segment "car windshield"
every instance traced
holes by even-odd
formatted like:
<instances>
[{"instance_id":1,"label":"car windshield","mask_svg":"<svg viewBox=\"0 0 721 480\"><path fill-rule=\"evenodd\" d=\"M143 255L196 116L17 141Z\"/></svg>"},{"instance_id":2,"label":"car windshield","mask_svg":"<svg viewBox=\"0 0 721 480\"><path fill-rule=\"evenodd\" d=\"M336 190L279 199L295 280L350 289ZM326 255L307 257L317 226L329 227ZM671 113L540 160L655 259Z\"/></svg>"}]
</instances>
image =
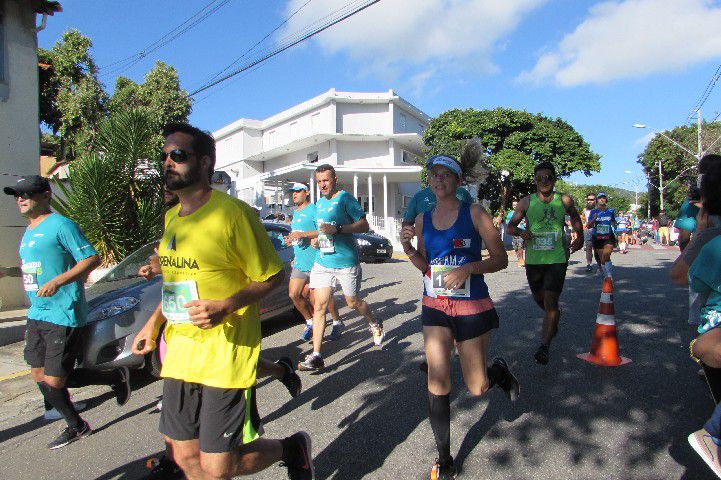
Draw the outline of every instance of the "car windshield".
<instances>
[{"instance_id":1,"label":"car windshield","mask_svg":"<svg viewBox=\"0 0 721 480\"><path fill-rule=\"evenodd\" d=\"M137 273L140 267L149 263L148 258L154 254L155 247L156 249L159 242L153 242L138 249L123 260L95 283L102 283L128 279L137 277Z\"/></svg>"}]
</instances>

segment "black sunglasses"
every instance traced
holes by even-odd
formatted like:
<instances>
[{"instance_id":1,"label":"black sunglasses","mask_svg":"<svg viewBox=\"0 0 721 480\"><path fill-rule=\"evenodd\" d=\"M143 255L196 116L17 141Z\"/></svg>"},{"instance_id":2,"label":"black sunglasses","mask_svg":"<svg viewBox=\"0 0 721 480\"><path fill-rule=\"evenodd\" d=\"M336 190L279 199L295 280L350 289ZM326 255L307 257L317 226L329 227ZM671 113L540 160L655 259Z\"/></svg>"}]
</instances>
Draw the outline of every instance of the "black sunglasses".
<instances>
[{"instance_id":1,"label":"black sunglasses","mask_svg":"<svg viewBox=\"0 0 721 480\"><path fill-rule=\"evenodd\" d=\"M16 198L21 198L27 200L31 199L42 192L25 192L21 193L18 193L13 196Z\"/></svg>"},{"instance_id":2,"label":"black sunglasses","mask_svg":"<svg viewBox=\"0 0 721 480\"><path fill-rule=\"evenodd\" d=\"M161 152L161 156L160 160L163 162L169 157L175 163L184 163L188 161L188 158L195 155L194 153L185 151L180 149L175 149L168 152Z\"/></svg>"},{"instance_id":3,"label":"black sunglasses","mask_svg":"<svg viewBox=\"0 0 721 480\"><path fill-rule=\"evenodd\" d=\"M594 197L592 198L587 198L586 201L591 202L589 201L594 201L597 199Z\"/></svg>"},{"instance_id":4,"label":"black sunglasses","mask_svg":"<svg viewBox=\"0 0 721 480\"><path fill-rule=\"evenodd\" d=\"M543 182L554 181L555 179L556 178L552 175L537 175L539 176L535 176L535 180L539 182Z\"/></svg>"}]
</instances>

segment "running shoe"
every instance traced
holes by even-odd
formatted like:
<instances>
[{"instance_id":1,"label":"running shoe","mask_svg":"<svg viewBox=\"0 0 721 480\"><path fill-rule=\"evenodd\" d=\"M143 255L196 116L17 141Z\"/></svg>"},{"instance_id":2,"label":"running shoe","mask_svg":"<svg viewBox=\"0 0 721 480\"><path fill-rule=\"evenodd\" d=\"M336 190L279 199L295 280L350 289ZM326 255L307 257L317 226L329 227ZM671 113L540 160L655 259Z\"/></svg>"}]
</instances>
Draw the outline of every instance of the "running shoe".
<instances>
[{"instance_id":1,"label":"running shoe","mask_svg":"<svg viewBox=\"0 0 721 480\"><path fill-rule=\"evenodd\" d=\"M312 446L310 437L306 432L300 431L287 438L291 444L291 452L289 452L289 458L285 465L288 471L288 476L290 480L315 480L314 466L312 456Z\"/></svg>"},{"instance_id":2,"label":"running shoe","mask_svg":"<svg viewBox=\"0 0 721 480\"><path fill-rule=\"evenodd\" d=\"M68 427L54 440L48 444L48 449L58 449L80 439L88 436L92 434L92 430L87 422L83 420L83 424L78 428Z\"/></svg>"},{"instance_id":3,"label":"running shoe","mask_svg":"<svg viewBox=\"0 0 721 480\"><path fill-rule=\"evenodd\" d=\"M327 338L327 339L331 341L338 340L341 336L343 332L344 326L342 323L334 323L333 322L331 331Z\"/></svg>"},{"instance_id":4,"label":"running shoe","mask_svg":"<svg viewBox=\"0 0 721 480\"><path fill-rule=\"evenodd\" d=\"M157 411L162 411L163 402L161 398L156 405L156 407L155 407Z\"/></svg>"},{"instance_id":5,"label":"running shoe","mask_svg":"<svg viewBox=\"0 0 721 480\"><path fill-rule=\"evenodd\" d=\"M374 343L376 346L380 346L383 342L385 336L384 329L382 325L378 323L379 324L373 324L369 326L369 328L372 334Z\"/></svg>"},{"instance_id":6,"label":"running shoe","mask_svg":"<svg viewBox=\"0 0 721 480\"><path fill-rule=\"evenodd\" d=\"M514 402L518 399L520 392L520 383L510 370L505 360L499 356L493 359L492 365L496 365L503 369L503 378L497 381L498 387L502 389L510 401Z\"/></svg>"},{"instance_id":7,"label":"running shoe","mask_svg":"<svg viewBox=\"0 0 721 480\"><path fill-rule=\"evenodd\" d=\"M312 341L312 324L306 324L305 328L302 334L301 335L301 340L307 342Z\"/></svg>"},{"instance_id":8,"label":"running shoe","mask_svg":"<svg viewBox=\"0 0 721 480\"><path fill-rule=\"evenodd\" d=\"M590 265L587 265L586 270L588 272L592 272L593 270L593 269L592 265L588 264Z\"/></svg>"},{"instance_id":9,"label":"running shoe","mask_svg":"<svg viewBox=\"0 0 721 480\"><path fill-rule=\"evenodd\" d=\"M320 355L308 354L303 361L298 363L298 370L303 371L315 371L324 368L324 360Z\"/></svg>"},{"instance_id":10,"label":"running shoe","mask_svg":"<svg viewBox=\"0 0 721 480\"><path fill-rule=\"evenodd\" d=\"M717 476L721 477L721 463L719 459L719 447L710 434L703 429L700 430L689 435L688 441L696 452L705 462L709 467Z\"/></svg>"},{"instance_id":11,"label":"running shoe","mask_svg":"<svg viewBox=\"0 0 721 480\"><path fill-rule=\"evenodd\" d=\"M159 459L155 458L149 459L146 464L151 470L144 480L181 480L185 478L183 471L176 463L165 455L162 455Z\"/></svg>"},{"instance_id":12,"label":"running shoe","mask_svg":"<svg viewBox=\"0 0 721 480\"><path fill-rule=\"evenodd\" d=\"M48 409L50 410L45 410L44 415L44 419L50 421L57 420L63 418L59 411L54 408ZM82 402L78 402L73 404L76 411L79 412L83 411L86 407L86 403Z\"/></svg>"},{"instance_id":13,"label":"running shoe","mask_svg":"<svg viewBox=\"0 0 721 480\"><path fill-rule=\"evenodd\" d=\"M439 460L437 459L431 469L430 476L430 480L452 480L457 478L457 472L453 462L448 463L444 465L441 465Z\"/></svg>"},{"instance_id":14,"label":"running shoe","mask_svg":"<svg viewBox=\"0 0 721 480\"><path fill-rule=\"evenodd\" d=\"M534 358L537 363L541 365L547 365L549 362L549 347L546 345L541 345L538 349L534 355Z\"/></svg>"},{"instance_id":15,"label":"running shoe","mask_svg":"<svg viewBox=\"0 0 721 480\"><path fill-rule=\"evenodd\" d=\"M292 398L294 398L299 395L302 389L302 384L300 378L295 371L289 357L281 357L276 363L284 368L284 373L280 380L280 381L288 390Z\"/></svg>"},{"instance_id":16,"label":"running shoe","mask_svg":"<svg viewBox=\"0 0 721 480\"><path fill-rule=\"evenodd\" d=\"M126 404L130 398L131 394L131 389L129 381L130 377L129 369L127 367L123 367L118 369L118 371L120 378L117 383L111 386L116 396L116 401L118 405L122 406Z\"/></svg>"}]
</instances>

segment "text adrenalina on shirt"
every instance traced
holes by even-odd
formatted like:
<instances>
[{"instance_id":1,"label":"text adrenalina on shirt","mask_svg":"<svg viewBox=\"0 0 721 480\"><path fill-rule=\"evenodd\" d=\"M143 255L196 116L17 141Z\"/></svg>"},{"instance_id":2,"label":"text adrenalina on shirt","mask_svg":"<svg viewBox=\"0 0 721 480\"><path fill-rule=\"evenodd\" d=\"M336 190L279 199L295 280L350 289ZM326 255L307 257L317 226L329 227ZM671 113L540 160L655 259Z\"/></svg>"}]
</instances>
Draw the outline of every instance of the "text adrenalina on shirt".
<instances>
[{"instance_id":1,"label":"text adrenalina on shirt","mask_svg":"<svg viewBox=\"0 0 721 480\"><path fill-rule=\"evenodd\" d=\"M52 297L36 297L37 290L50 280L74 267L79 261L98 254L75 222L57 213L52 213L33 228L27 227L21 241L19 252L24 288L31 304L27 316L31 319L72 327L82 326L86 323L88 307L85 297L83 282L78 280L59 287L58 291Z\"/></svg>"}]
</instances>

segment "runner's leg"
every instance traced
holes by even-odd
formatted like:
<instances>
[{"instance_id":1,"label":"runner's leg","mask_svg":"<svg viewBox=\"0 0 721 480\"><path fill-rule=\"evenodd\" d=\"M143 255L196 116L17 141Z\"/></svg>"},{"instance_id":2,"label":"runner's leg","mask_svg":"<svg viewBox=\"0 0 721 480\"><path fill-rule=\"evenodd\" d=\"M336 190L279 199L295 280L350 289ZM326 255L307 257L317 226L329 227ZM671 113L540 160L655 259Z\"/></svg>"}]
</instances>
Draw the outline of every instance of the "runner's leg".
<instances>
[{"instance_id":1,"label":"runner's leg","mask_svg":"<svg viewBox=\"0 0 721 480\"><path fill-rule=\"evenodd\" d=\"M426 357L428 364L428 382L429 416L437 447L440 465L451 464L453 460L450 452L450 400L449 396L451 387L450 374L451 363L450 355L453 344L453 336L450 328L435 326L423 326L423 332Z\"/></svg>"},{"instance_id":2,"label":"runner's leg","mask_svg":"<svg viewBox=\"0 0 721 480\"><path fill-rule=\"evenodd\" d=\"M188 480L210 480L213 478L206 475L201 467L200 458L200 454L199 439L181 441L173 440L166 436L166 443L170 444L174 461L184 472Z\"/></svg>"},{"instance_id":3,"label":"runner's leg","mask_svg":"<svg viewBox=\"0 0 721 480\"><path fill-rule=\"evenodd\" d=\"M549 347L552 340L557 335L561 314L559 304L560 293L546 290L543 291L544 305L544 309L545 313L543 323L542 334L543 344Z\"/></svg>"},{"instance_id":4,"label":"runner's leg","mask_svg":"<svg viewBox=\"0 0 721 480\"><path fill-rule=\"evenodd\" d=\"M460 342L456 343L459 354L464 381L471 395L476 396L482 396L492 385L487 373L486 360L486 354L490 340L490 331L481 336Z\"/></svg>"},{"instance_id":5,"label":"runner's leg","mask_svg":"<svg viewBox=\"0 0 721 480\"><path fill-rule=\"evenodd\" d=\"M308 303L307 298L303 296L304 285L308 282L304 279L298 278L293 278L289 280L289 296L295 307L306 321L312 319L312 315Z\"/></svg>"},{"instance_id":6,"label":"runner's leg","mask_svg":"<svg viewBox=\"0 0 721 480\"><path fill-rule=\"evenodd\" d=\"M221 453L210 453L200 452L199 463L202 470L206 476L200 478L221 479L231 478L242 475L248 475L259 472L282 460L283 460L283 446L280 440L260 438L243 445L231 452Z\"/></svg>"},{"instance_id":7,"label":"runner's leg","mask_svg":"<svg viewBox=\"0 0 721 480\"><path fill-rule=\"evenodd\" d=\"M611 257L614 247L613 243L608 243L603 247L602 257L604 269L605 276L611 278L613 277L613 265L611 261Z\"/></svg>"},{"instance_id":8,"label":"runner's leg","mask_svg":"<svg viewBox=\"0 0 721 480\"><path fill-rule=\"evenodd\" d=\"M322 343L325 331L326 323L326 314L332 293L332 288L328 287L329 288L318 288L314 289L314 299L313 332L313 353L320 353L322 348Z\"/></svg>"}]
</instances>

